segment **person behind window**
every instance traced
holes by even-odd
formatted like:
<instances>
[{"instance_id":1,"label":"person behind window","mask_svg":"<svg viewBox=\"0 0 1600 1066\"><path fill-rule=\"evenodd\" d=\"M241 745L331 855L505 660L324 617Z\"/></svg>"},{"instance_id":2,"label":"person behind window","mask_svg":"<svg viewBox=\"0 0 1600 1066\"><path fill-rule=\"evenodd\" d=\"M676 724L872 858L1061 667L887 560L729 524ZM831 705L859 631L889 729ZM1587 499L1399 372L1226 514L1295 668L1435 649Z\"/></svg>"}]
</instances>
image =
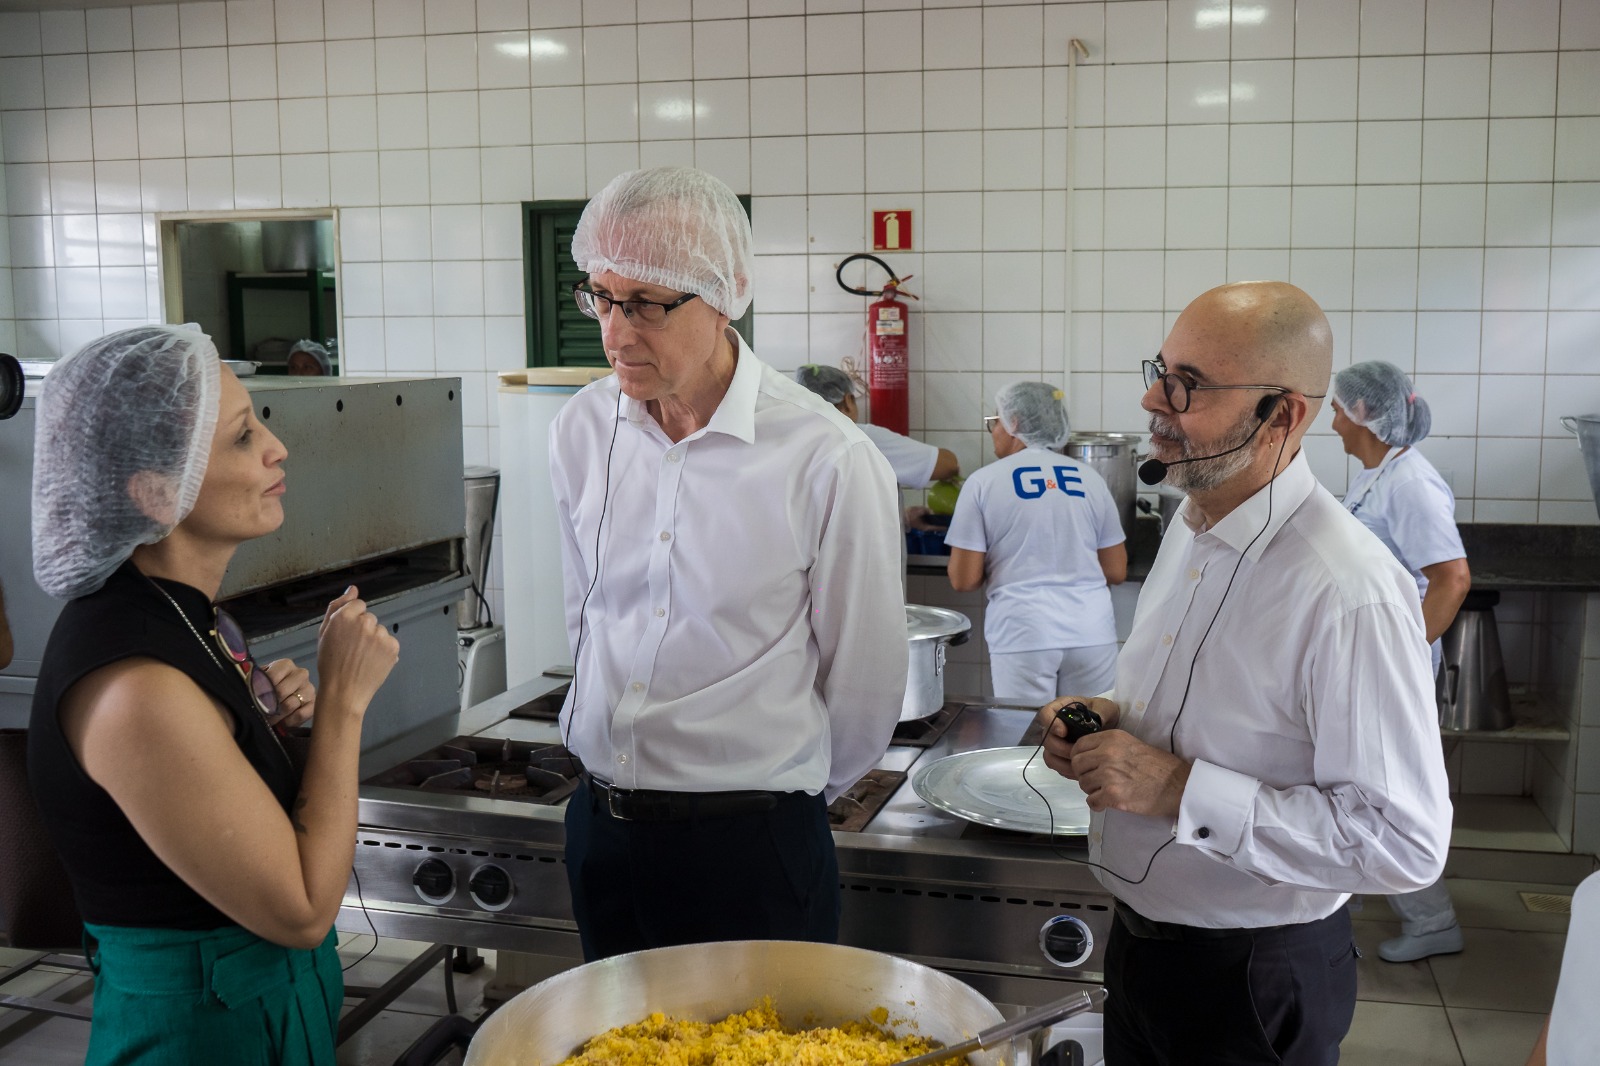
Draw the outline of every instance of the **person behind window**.
<instances>
[{"instance_id":1,"label":"person behind window","mask_svg":"<svg viewBox=\"0 0 1600 1066\"><path fill-rule=\"evenodd\" d=\"M287 360L287 374L291 376L328 376L332 374L331 357L324 346L308 339L296 342L291 348Z\"/></svg>"}]
</instances>

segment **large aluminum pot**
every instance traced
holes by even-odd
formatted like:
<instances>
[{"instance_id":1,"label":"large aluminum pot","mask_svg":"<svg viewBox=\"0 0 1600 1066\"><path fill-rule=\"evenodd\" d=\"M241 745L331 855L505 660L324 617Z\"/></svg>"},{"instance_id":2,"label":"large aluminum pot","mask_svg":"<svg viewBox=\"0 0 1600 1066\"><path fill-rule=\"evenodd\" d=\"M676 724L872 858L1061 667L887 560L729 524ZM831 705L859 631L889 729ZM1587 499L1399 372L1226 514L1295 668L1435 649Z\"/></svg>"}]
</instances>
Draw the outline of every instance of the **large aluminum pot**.
<instances>
[{"instance_id":1,"label":"large aluminum pot","mask_svg":"<svg viewBox=\"0 0 1600 1066\"><path fill-rule=\"evenodd\" d=\"M1117 508L1125 535L1131 537L1135 515L1137 447L1147 439L1144 435L1133 433L1101 432L1072 433L1064 452L1096 470L1106 482Z\"/></svg>"},{"instance_id":2,"label":"large aluminum pot","mask_svg":"<svg viewBox=\"0 0 1600 1066\"><path fill-rule=\"evenodd\" d=\"M890 1013L887 1027L899 1035L926 1035L947 1045L965 1040L1004 1020L995 1006L971 987L934 969L887 954L839 945L785 941L735 941L653 949L590 963L556 975L517 995L486 1020L470 1044L465 1066L551 1066L577 1051L585 1041L613 1027L635 1023L656 1011L691 1020L712 1021L748 1009L769 995L788 1027L827 1026L860 1019L880 1005ZM1027 1041L1019 1037L1014 1045L970 1054L974 1066L1020 1066L1028 1061Z\"/></svg>"},{"instance_id":3,"label":"large aluminum pot","mask_svg":"<svg viewBox=\"0 0 1600 1066\"><path fill-rule=\"evenodd\" d=\"M899 721L919 720L937 713L944 704L944 669L948 646L965 643L970 637L971 621L964 615L950 609L907 604L906 611L909 651L907 682Z\"/></svg>"}]
</instances>

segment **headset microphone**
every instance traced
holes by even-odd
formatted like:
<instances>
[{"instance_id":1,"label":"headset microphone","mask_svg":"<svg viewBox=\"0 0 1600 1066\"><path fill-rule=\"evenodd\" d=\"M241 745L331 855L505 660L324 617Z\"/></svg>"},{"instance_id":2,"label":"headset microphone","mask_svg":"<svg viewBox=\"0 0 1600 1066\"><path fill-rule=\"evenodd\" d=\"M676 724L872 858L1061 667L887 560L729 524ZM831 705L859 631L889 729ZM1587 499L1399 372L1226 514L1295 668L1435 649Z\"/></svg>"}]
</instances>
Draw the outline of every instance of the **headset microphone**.
<instances>
[{"instance_id":1,"label":"headset microphone","mask_svg":"<svg viewBox=\"0 0 1600 1066\"><path fill-rule=\"evenodd\" d=\"M1137 473L1140 480L1146 485L1155 485L1163 481L1171 467L1223 457L1238 451L1247 446L1271 416L1280 398L1277 393L1262 399L1258 404L1255 412L1258 419L1258 424L1249 436L1241 443L1220 453L1177 460L1168 462L1153 458L1147 460L1138 467Z\"/></svg>"}]
</instances>

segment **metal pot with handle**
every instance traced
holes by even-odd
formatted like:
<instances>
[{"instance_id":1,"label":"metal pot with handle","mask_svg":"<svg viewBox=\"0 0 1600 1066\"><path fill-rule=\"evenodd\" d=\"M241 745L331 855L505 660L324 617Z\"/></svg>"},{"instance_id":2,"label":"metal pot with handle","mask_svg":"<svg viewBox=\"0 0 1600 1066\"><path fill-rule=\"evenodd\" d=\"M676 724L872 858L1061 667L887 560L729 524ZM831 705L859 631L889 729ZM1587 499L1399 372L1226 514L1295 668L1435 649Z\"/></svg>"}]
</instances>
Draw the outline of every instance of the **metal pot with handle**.
<instances>
[{"instance_id":1,"label":"metal pot with handle","mask_svg":"<svg viewBox=\"0 0 1600 1066\"><path fill-rule=\"evenodd\" d=\"M1561 416L1559 420L1564 429L1578 437L1597 508L1600 512L1600 413L1593 414Z\"/></svg>"},{"instance_id":2,"label":"metal pot with handle","mask_svg":"<svg viewBox=\"0 0 1600 1066\"><path fill-rule=\"evenodd\" d=\"M553 1066L607 1029L638 1022L654 1011L695 1021L713 1021L750 1008L769 995L787 1026L832 1026L862 1019L879 1006L889 1011L886 1027L898 1035L921 1035L953 1046L1005 1023L996 1006L967 984L936 970L889 954L839 945L788 941L732 941L652 949L589 963L557 975L517 995L486 1020L470 1044L465 1066ZM1027 1041L1018 1037L969 1053L973 1066L1021 1066L1029 1061Z\"/></svg>"},{"instance_id":3,"label":"metal pot with handle","mask_svg":"<svg viewBox=\"0 0 1600 1066\"><path fill-rule=\"evenodd\" d=\"M1105 481L1115 503L1126 536L1132 536L1135 515L1137 446L1147 439L1144 435L1133 433L1101 432L1072 433L1065 448L1065 454L1095 469Z\"/></svg>"},{"instance_id":4,"label":"metal pot with handle","mask_svg":"<svg viewBox=\"0 0 1600 1066\"><path fill-rule=\"evenodd\" d=\"M907 604L906 609L907 633L909 648L907 680L900 721L910 721L927 717L938 712L944 704L944 670L948 646L963 644L970 638L971 622L964 614L944 608Z\"/></svg>"}]
</instances>

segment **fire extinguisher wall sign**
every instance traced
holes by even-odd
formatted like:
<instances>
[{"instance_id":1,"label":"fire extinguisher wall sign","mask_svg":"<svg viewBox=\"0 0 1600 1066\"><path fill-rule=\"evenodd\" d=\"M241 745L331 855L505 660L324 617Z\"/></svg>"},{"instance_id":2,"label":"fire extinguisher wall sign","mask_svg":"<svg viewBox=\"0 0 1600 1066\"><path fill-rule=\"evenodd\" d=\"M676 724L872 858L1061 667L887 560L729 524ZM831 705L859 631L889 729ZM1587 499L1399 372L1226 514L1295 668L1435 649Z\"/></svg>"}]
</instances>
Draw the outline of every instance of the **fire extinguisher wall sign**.
<instances>
[{"instance_id":1,"label":"fire extinguisher wall sign","mask_svg":"<svg viewBox=\"0 0 1600 1066\"><path fill-rule=\"evenodd\" d=\"M908 347L909 307L900 297L918 299L914 294L900 291L907 278L897 277L888 264L874 256L862 253L849 256L838 265L835 281L845 290L863 296L877 296L878 300L869 305L866 339L868 349L867 370L871 423L903 435L909 432L909 382ZM863 259L873 262L889 274L889 280L880 291L858 288L844 283L844 270L850 263Z\"/></svg>"}]
</instances>

